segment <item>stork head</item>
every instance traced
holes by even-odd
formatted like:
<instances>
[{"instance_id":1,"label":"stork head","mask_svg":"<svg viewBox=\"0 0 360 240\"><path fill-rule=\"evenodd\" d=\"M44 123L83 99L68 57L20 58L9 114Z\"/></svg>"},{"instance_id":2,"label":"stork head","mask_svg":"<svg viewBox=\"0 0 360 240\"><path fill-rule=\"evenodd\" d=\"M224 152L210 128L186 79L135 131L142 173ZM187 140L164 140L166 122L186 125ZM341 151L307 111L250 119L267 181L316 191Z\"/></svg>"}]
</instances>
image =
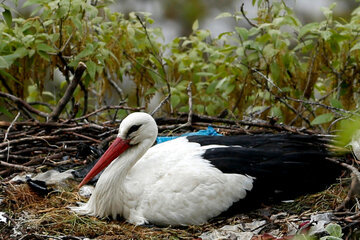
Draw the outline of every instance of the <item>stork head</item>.
<instances>
[{"instance_id":1,"label":"stork head","mask_svg":"<svg viewBox=\"0 0 360 240\"><path fill-rule=\"evenodd\" d=\"M154 142L157 136L158 131L156 122L149 114L141 112L137 112L129 115L122 121L119 128L119 132L116 138L106 151L98 161L95 165L85 177L79 185L79 188L88 182L106 167L114 160L120 155L128 149L136 146L141 144L145 144L145 146L150 147Z\"/></svg>"},{"instance_id":2,"label":"stork head","mask_svg":"<svg viewBox=\"0 0 360 240\"><path fill-rule=\"evenodd\" d=\"M129 115L122 121L119 127L119 132L116 138L120 138L126 141L131 145L136 145L146 140L150 140L153 143L157 137L158 129L155 121L152 116L146 113L141 112L137 112Z\"/></svg>"}]
</instances>

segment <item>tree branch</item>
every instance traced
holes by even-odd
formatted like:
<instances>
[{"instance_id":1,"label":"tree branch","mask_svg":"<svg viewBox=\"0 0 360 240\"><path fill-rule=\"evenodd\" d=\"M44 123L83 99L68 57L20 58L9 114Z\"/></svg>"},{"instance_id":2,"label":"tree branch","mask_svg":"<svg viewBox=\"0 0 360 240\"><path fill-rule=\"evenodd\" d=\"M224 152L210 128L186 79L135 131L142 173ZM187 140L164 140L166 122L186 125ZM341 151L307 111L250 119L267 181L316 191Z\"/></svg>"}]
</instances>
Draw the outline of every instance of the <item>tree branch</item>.
<instances>
[{"instance_id":1,"label":"tree branch","mask_svg":"<svg viewBox=\"0 0 360 240\"><path fill-rule=\"evenodd\" d=\"M0 166L4 166L10 168L17 169L30 172L34 172L35 171L34 168L30 167L27 167L22 165L14 164L2 161L0 161Z\"/></svg>"},{"instance_id":2,"label":"tree branch","mask_svg":"<svg viewBox=\"0 0 360 240\"><path fill-rule=\"evenodd\" d=\"M77 121L85 119L100 112L111 109L120 109L134 111L139 111L144 109L142 108L134 108L126 106L105 106L95 111L78 118L73 119L70 121Z\"/></svg>"},{"instance_id":3,"label":"tree branch","mask_svg":"<svg viewBox=\"0 0 360 240\"><path fill-rule=\"evenodd\" d=\"M244 4L243 2L240 9L243 16L248 23L252 26L256 28L258 28L258 25L255 24L250 21L247 17L244 11Z\"/></svg>"},{"instance_id":4,"label":"tree branch","mask_svg":"<svg viewBox=\"0 0 360 240\"><path fill-rule=\"evenodd\" d=\"M48 114L38 110L29 105L28 103L21 99L13 95L7 93L1 92L0 93L0 97L4 97L14 102L17 106L19 110L21 110L36 114L37 115L46 118L48 117Z\"/></svg>"},{"instance_id":5,"label":"tree branch","mask_svg":"<svg viewBox=\"0 0 360 240\"><path fill-rule=\"evenodd\" d=\"M65 107L68 102L71 98L77 86L80 81L84 71L86 70L86 66L84 63L80 62L79 63L75 71L74 77L73 79L67 88L64 95L60 100L58 104L53 111L49 116L49 120L47 121L54 121L58 120L59 116Z\"/></svg>"}]
</instances>

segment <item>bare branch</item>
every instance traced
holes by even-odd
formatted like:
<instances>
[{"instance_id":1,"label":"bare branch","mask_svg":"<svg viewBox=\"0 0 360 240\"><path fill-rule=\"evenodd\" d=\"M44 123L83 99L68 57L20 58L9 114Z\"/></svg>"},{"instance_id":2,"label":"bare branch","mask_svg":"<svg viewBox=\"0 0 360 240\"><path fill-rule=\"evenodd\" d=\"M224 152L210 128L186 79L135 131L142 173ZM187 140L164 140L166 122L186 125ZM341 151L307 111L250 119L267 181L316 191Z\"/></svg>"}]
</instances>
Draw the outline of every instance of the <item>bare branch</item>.
<instances>
[{"instance_id":1,"label":"bare branch","mask_svg":"<svg viewBox=\"0 0 360 240\"><path fill-rule=\"evenodd\" d=\"M76 70L75 71L74 77L73 79L67 88L64 95L60 100L58 104L51 114L49 116L49 120L47 121L56 121L68 102L71 98L79 82L80 81L84 71L86 70L86 66L84 63L80 62L79 63Z\"/></svg>"},{"instance_id":2,"label":"bare branch","mask_svg":"<svg viewBox=\"0 0 360 240\"><path fill-rule=\"evenodd\" d=\"M244 11L244 4L243 2L240 9L243 16L250 25L256 28L258 28L258 25L255 24L250 21L247 17Z\"/></svg>"},{"instance_id":3,"label":"bare branch","mask_svg":"<svg viewBox=\"0 0 360 240\"><path fill-rule=\"evenodd\" d=\"M189 100L189 111L187 124L190 126L191 126L192 122L193 109L192 98L192 92L191 85L192 87L192 82L189 82L188 86L187 87L187 91L189 99L188 102Z\"/></svg>"},{"instance_id":4,"label":"bare branch","mask_svg":"<svg viewBox=\"0 0 360 240\"><path fill-rule=\"evenodd\" d=\"M120 97L121 101L124 101L124 94L122 90L113 79L108 68L106 67L105 66L105 71L107 78L107 79L112 86L117 92Z\"/></svg>"},{"instance_id":5,"label":"bare branch","mask_svg":"<svg viewBox=\"0 0 360 240\"><path fill-rule=\"evenodd\" d=\"M153 115L170 99L171 95L172 94L168 94L160 103L151 113L150 115L154 116Z\"/></svg>"},{"instance_id":6,"label":"bare branch","mask_svg":"<svg viewBox=\"0 0 360 240\"><path fill-rule=\"evenodd\" d=\"M14 119L11 123L9 127L7 129L5 133L4 142L7 142L8 143L7 150L7 162L9 161L10 149L10 143L7 138L8 138L8 135L10 130L14 124L17 120L20 115L20 112L18 112L18 113Z\"/></svg>"},{"instance_id":7,"label":"bare branch","mask_svg":"<svg viewBox=\"0 0 360 240\"><path fill-rule=\"evenodd\" d=\"M20 112L18 112L18 113L14 119L11 123L9 127L7 129L5 133L4 142L7 141L8 134L10 130L14 124L17 120L20 115Z\"/></svg>"},{"instance_id":8,"label":"bare branch","mask_svg":"<svg viewBox=\"0 0 360 240\"><path fill-rule=\"evenodd\" d=\"M89 117L94 115L100 112L105 111L111 109L120 109L134 111L139 111L145 109L141 107L139 108L135 108L124 106L105 106L91 113L85 115L81 117L70 120L73 121L77 121L89 118Z\"/></svg>"},{"instance_id":9,"label":"bare branch","mask_svg":"<svg viewBox=\"0 0 360 240\"><path fill-rule=\"evenodd\" d=\"M45 107L49 108L50 111L53 111L53 106L51 104L43 102L35 101L33 102L28 102L29 105L38 105L47 106Z\"/></svg>"},{"instance_id":10,"label":"bare branch","mask_svg":"<svg viewBox=\"0 0 360 240\"><path fill-rule=\"evenodd\" d=\"M360 114L358 114L354 112L349 111L339 108L328 106L328 105L317 102L310 101L306 100L297 99L285 96L284 98L292 101L305 103L306 104L312 105L316 105L331 111L336 114L342 116L344 116L338 112L341 112L346 114L360 116Z\"/></svg>"},{"instance_id":11,"label":"bare branch","mask_svg":"<svg viewBox=\"0 0 360 240\"><path fill-rule=\"evenodd\" d=\"M27 167L22 165L14 164L2 161L0 161L0 166L4 166L10 168L21 170L29 172L34 172L35 170L35 169L31 167Z\"/></svg>"},{"instance_id":12,"label":"bare branch","mask_svg":"<svg viewBox=\"0 0 360 240\"><path fill-rule=\"evenodd\" d=\"M13 95L7 93L1 92L0 93L0 97L4 97L14 102L17 106L19 110L24 110L22 111L33 113L39 116L46 118L48 117L48 114L44 112L38 110L29 105L28 103L21 99Z\"/></svg>"}]
</instances>

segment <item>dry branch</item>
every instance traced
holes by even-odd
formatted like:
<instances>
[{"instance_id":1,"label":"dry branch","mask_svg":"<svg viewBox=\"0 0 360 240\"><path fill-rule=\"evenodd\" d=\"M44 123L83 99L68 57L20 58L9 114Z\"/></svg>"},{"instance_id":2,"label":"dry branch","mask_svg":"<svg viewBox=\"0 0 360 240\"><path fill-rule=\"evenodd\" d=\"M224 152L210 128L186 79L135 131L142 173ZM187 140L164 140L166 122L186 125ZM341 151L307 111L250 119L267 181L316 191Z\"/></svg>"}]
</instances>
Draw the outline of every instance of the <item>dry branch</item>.
<instances>
[{"instance_id":1,"label":"dry branch","mask_svg":"<svg viewBox=\"0 0 360 240\"><path fill-rule=\"evenodd\" d=\"M15 123L20 115L20 112L18 112L18 113L14 119L9 126L5 133L4 142L7 141L7 138L10 130L14 124L14 121Z\"/></svg>"},{"instance_id":2,"label":"dry branch","mask_svg":"<svg viewBox=\"0 0 360 240\"><path fill-rule=\"evenodd\" d=\"M258 28L259 26L250 21L246 15L244 9L244 4L243 2L240 9L242 14L245 19L249 24L250 25L253 27Z\"/></svg>"},{"instance_id":3,"label":"dry branch","mask_svg":"<svg viewBox=\"0 0 360 240\"><path fill-rule=\"evenodd\" d=\"M48 114L38 110L29 105L28 103L21 99L13 95L6 93L0 91L0 97L3 97L8 99L14 102L17 106L19 110L25 111L36 114L37 115L46 118L48 117Z\"/></svg>"},{"instance_id":4,"label":"dry branch","mask_svg":"<svg viewBox=\"0 0 360 240\"><path fill-rule=\"evenodd\" d=\"M86 70L86 66L84 63L80 62L79 63L75 71L74 77L73 79L67 88L64 95L60 100L58 104L53 111L49 116L49 121L56 121L68 102L71 98L76 88L80 81L84 71Z\"/></svg>"},{"instance_id":5,"label":"dry branch","mask_svg":"<svg viewBox=\"0 0 360 240\"><path fill-rule=\"evenodd\" d=\"M89 118L89 117L94 115L100 112L112 109L120 109L134 111L140 111L144 109L145 108L139 107L141 108L135 108L124 106L105 106L91 113L90 113L78 118L72 119L72 121L77 121Z\"/></svg>"},{"instance_id":6,"label":"dry branch","mask_svg":"<svg viewBox=\"0 0 360 240\"><path fill-rule=\"evenodd\" d=\"M171 94L168 94L160 103L151 113L152 117L167 101L169 101L171 97Z\"/></svg>"},{"instance_id":7,"label":"dry branch","mask_svg":"<svg viewBox=\"0 0 360 240\"><path fill-rule=\"evenodd\" d=\"M34 172L34 169L32 167L28 167L21 165L9 163L8 162L0 161L0 166L3 166L11 168L18 169L24 171L30 172Z\"/></svg>"}]
</instances>

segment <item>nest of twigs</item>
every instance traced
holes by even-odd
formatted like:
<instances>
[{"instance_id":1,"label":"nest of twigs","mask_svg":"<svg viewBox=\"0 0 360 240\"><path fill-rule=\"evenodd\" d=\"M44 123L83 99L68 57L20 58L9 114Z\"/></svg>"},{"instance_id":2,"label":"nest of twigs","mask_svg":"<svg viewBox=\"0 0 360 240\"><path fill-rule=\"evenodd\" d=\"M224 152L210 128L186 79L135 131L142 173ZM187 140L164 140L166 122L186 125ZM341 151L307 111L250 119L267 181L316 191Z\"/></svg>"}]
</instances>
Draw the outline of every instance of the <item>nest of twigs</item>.
<instances>
[{"instance_id":1,"label":"nest of twigs","mask_svg":"<svg viewBox=\"0 0 360 240\"><path fill-rule=\"evenodd\" d=\"M18 225L16 229L29 239L43 239L56 238L58 236L67 236L71 239L81 239L76 236L82 237L104 239L195 239L204 232L213 230L229 224L233 225L246 222L250 222L256 219L263 219L268 220L271 215L287 212L287 217L293 217L295 213L299 222L309 220L311 213L316 212L328 211L342 203L343 199L346 195L346 186L349 184L335 184L325 191L312 195L304 196L291 203L285 203L273 206L271 208L266 206L250 213L238 215L230 218L220 218L212 220L210 223L198 226L176 227L158 228L160 227L136 227L127 223L122 219L114 220L106 219L102 219L86 216L79 216L68 209L68 206L75 205L79 201L86 201L87 199L81 198L77 193L75 181L68 189L62 189L50 193L46 196L40 196L29 188L26 184L14 185L10 184L2 186L0 195L6 196L2 205L9 218L14 220L9 224L13 226ZM286 224L288 220L285 217L283 220L269 225L264 231L268 231L272 229L279 229L286 235L287 228ZM10 229L7 233L5 228L3 228L3 236L11 236ZM324 204L314 205L313 202L321 202Z\"/></svg>"}]
</instances>

